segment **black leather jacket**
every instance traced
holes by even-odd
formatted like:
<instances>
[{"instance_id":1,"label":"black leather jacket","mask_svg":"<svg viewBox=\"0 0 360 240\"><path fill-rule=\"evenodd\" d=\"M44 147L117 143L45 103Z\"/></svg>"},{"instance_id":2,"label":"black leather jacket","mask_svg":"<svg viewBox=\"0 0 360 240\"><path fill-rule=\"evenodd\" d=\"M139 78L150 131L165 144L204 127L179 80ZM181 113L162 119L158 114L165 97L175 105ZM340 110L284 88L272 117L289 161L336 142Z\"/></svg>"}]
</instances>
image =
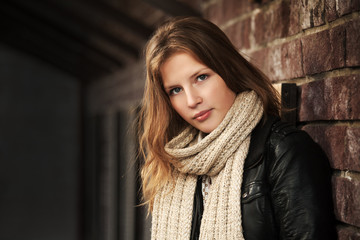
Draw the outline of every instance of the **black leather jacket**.
<instances>
[{"instance_id":1,"label":"black leather jacket","mask_svg":"<svg viewBox=\"0 0 360 240\"><path fill-rule=\"evenodd\" d=\"M308 134L280 121L273 117L269 117L265 123L261 122L253 131L248 155L245 161L242 188L241 204L243 233L246 240L297 239L337 239L331 191L331 173L328 161L320 147L310 138ZM193 217L191 235L191 239L198 239L201 219L203 209L200 177L195 192Z\"/></svg>"}]
</instances>

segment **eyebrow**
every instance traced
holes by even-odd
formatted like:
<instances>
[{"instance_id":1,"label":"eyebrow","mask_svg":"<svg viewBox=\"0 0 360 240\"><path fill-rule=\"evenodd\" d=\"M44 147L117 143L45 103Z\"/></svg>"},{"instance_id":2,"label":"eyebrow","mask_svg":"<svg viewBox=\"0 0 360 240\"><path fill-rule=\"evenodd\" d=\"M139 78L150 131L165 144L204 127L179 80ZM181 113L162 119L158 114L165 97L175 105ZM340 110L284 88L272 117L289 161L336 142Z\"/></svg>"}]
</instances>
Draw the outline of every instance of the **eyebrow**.
<instances>
[{"instance_id":1,"label":"eyebrow","mask_svg":"<svg viewBox=\"0 0 360 240\"><path fill-rule=\"evenodd\" d=\"M190 76L190 80L191 79L195 77L202 71L206 69L208 69L208 67L205 67L200 69Z\"/></svg>"}]
</instances>

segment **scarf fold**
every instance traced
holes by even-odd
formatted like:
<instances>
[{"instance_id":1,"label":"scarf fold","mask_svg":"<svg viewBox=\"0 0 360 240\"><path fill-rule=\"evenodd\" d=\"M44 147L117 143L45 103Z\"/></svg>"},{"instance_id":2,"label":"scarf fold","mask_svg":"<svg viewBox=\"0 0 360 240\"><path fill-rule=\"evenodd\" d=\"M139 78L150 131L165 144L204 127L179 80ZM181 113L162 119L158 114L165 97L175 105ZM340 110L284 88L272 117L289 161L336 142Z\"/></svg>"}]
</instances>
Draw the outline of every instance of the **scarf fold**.
<instances>
[{"instance_id":1,"label":"scarf fold","mask_svg":"<svg viewBox=\"0 0 360 240\"><path fill-rule=\"evenodd\" d=\"M263 106L260 99L254 91L247 91L239 94L223 120L215 130L197 142L199 131L191 125L169 142L165 147L166 152L176 158L179 163L173 173L175 185L170 181L156 194L152 216L152 231L151 235L153 240L172 239L186 240L190 238L194 194L198 175L207 175L212 177L212 184L204 209L200 230L200 239L244 239L242 233L240 199L244 161L248 152L251 133L263 115Z\"/></svg>"}]
</instances>

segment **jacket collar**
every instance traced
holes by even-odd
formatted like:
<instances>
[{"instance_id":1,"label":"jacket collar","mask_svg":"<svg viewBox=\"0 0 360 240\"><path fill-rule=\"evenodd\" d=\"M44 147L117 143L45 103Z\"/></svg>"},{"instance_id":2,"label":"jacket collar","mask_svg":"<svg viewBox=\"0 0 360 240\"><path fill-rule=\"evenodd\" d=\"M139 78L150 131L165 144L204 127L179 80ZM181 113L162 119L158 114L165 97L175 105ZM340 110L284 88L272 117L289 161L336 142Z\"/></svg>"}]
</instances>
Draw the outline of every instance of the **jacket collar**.
<instances>
[{"instance_id":1,"label":"jacket collar","mask_svg":"<svg viewBox=\"0 0 360 240\"><path fill-rule=\"evenodd\" d=\"M248 154L244 164L244 170L252 168L262 161L264 149L265 149L265 145L271 130L272 125L276 122L279 121L279 117L271 115L267 115L269 116L263 116L259 123L257 125L254 129L251 134L251 139Z\"/></svg>"}]
</instances>

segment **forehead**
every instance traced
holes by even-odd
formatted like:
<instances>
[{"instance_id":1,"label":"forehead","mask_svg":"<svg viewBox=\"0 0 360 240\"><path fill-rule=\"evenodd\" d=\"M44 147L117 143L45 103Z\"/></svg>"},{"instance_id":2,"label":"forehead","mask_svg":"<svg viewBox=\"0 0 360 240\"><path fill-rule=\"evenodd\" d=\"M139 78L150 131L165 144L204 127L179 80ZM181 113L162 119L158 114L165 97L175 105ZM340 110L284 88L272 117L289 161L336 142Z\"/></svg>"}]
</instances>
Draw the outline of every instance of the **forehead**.
<instances>
[{"instance_id":1,"label":"forehead","mask_svg":"<svg viewBox=\"0 0 360 240\"><path fill-rule=\"evenodd\" d=\"M163 86L167 87L183 83L185 81L191 79L196 75L203 69L206 69L207 67L196 59L191 55L187 53L181 52L174 54L164 62L160 69Z\"/></svg>"},{"instance_id":2,"label":"forehead","mask_svg":"<svg viewBox=\"0 0 360 240\"><path fill-rule=\"evenodd\" d=\"M181 55L186 55L192 58L196 61L200 63L205 65L201 59L195 53L188 49L172 49L167 51L166 51L164 55L162 57L162 61L161 59L159 67L160 71L164 64L176 56Z\"/></svg>"},{"instance_id":3,"label":"forehead","mask_svg":"<svg viewBox=\"0 0 360 240\"><path fill-rule=\"evenodd\" d=\"M193 74L193 71L199 70L197 69L200 68L208 67L200 61L199 62L198 58L193 55L186 52L176 52L166 59L162 65L160 67L160 72L163 78L164 77L165 77L171 74L171 75L175 75L180 74L180 75Z\"/></svg>"}]
</instances>

